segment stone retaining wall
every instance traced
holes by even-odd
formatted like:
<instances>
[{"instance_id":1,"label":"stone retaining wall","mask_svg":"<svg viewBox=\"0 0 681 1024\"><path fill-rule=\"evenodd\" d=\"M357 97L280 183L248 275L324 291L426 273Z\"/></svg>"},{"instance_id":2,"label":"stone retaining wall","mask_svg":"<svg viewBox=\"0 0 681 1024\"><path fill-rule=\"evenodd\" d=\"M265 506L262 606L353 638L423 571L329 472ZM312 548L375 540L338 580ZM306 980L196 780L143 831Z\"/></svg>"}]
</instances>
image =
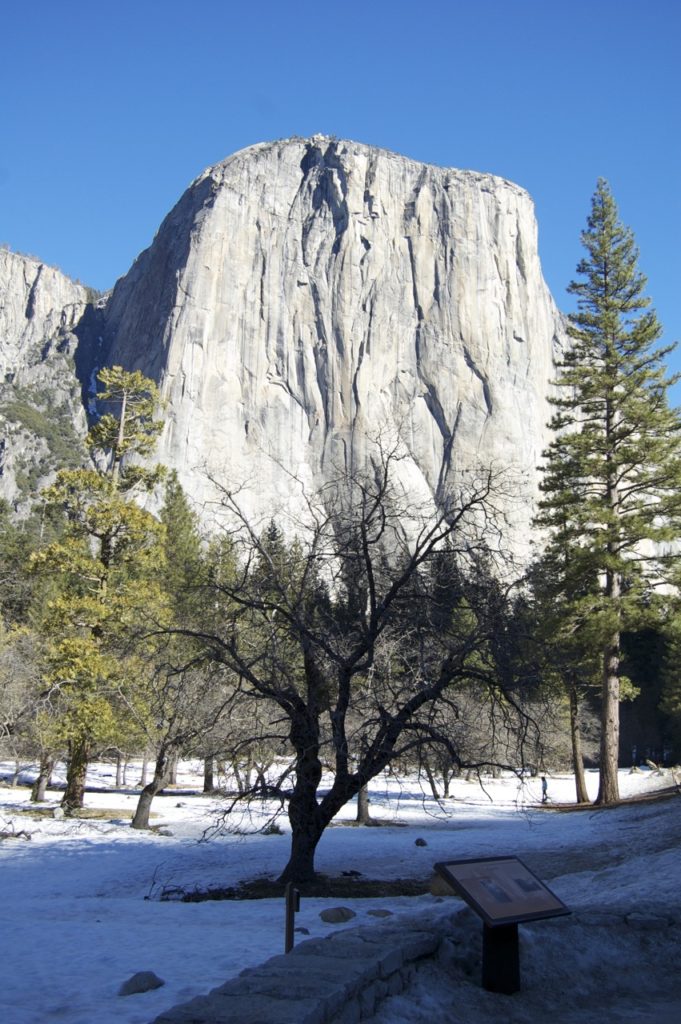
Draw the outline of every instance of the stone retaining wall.
<instances>
[{"instance_id":1,"label":"stone retaining wall","mask_svg":"<svg viewBox=\"0 0 681 1024\"><path fill-rule=\"evenodd\" d=\"M340 931L326 938L303 941L287 955L275 956L258 967L245 970L240 975L208 993L162 1013L152 1024L313 1024L355 1024L373 1015L383 999L400 992L410 981L418 961L436 954L443 939L453 930L456 911L446 915L409 917L408 922L397 918L389 923Z\"/></svg>"}]
</instances>

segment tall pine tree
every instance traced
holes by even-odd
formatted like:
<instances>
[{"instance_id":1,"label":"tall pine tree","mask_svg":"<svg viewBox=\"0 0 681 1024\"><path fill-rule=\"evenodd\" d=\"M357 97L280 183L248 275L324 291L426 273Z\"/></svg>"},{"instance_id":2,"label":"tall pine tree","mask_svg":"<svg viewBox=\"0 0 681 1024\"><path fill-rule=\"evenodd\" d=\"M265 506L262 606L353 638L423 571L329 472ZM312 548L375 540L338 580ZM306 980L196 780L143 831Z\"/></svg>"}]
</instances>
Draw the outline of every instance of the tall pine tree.
<instances>
[{"instance_id":1,"label":"tall pine tree","mask_svg":"<svg viewBox=\"0 0 681 1024\"><path fill-rule=\"evenodd\" d=\"M577 266L578 279L568 287L577 300L577 311L569 316L570 347L559 366L557 410L550 424L556 435L546 451L539 525L549 529L550 545L574 553L562 582L565 598L579 595L571 612L588 620L599 647L602 667L600 782L597 804L610 804L619 798L617 773L619 740L620 640L623 628L635 628L642 615L649 611L654 591L668 572L668 542L681 534L681 420L677 411L669 408L666 391L679 378L666 376L664 361L672 347L656 348L662 329L644 293L646 279L637 269L638 251L631 231L620 222L615 202L606 181L598 181L582 242L587 253Z\"/></svg>"},{"instance_id":2,"label":"tall pine tree","mask_svg":"<svg viewBox=\"0 0 681 1024\"><path fill-rule=\"evenodd\" d=\"M88 762L97 750L115 742L121 726L119 711L130 703L121 697L141 670L122 643L133 626L162 601L156 578L163 564L162 529L157 520L134 501L138 489L151 489L161 476L161 468L147 469L123 458L147 455L152 449L162 425L152 417L159 398L155 385L140 374L113 367L101 371L97 379L105 386L97 401L111 404L116 411L104 414L90 432L88 442L96 468L61 469L54 483L42 495L46 507L63 520L63 537L33 553L32 567L52 578L56 593L44 612L42 628L49 641L45 678L58 720L58 736L68 749L67 780L62 805L69 812L82 806Z\"/></svg>"}]
</instances>

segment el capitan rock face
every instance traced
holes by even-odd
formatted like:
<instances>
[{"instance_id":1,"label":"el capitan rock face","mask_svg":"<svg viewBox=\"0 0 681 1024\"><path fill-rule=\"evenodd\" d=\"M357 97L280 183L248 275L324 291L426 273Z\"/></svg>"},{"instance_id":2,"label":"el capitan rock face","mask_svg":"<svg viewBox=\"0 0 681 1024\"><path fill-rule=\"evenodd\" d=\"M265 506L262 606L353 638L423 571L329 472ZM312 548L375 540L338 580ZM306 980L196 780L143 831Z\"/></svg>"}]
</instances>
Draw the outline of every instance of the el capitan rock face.
<instances>
[{"instance_id":1,"label":"el capitan rock face","mask_svg":"<svg viewBox=\"0 0 681 1024\"><path fill-rule=\"evenodd\" d=\"M168 404L159 459L177 468L186 490L200 502L215 497L210 476L230 486L247 483L243 497L254 512L270 511L293 494L291 474L313 489L341 470L361 469L376 436L397 440L405 457L399 468L406 486L441 498L461 472L492 464L510 466L523 477L526 496L535 496L536 474L550 412L546 399L553 372L554 349L562 337L562 322L541 275L533 209L529 195L515 185L492 176L424 165L369 146L319 137L253 146L210 168L193 183L125 278L118 282L107 309L106 361L140 369L158 380Z\"/></svg>"},{"instance_id":2,"label":"el capitan rock face","mask_svg":"<svg viewBox=\"0 0 681 1024\"><path fill-rule=\"evenodd\" d=\"M266 519L284 502L295 516L303 499L299 481L311 492L336 475L366 466L377 438L400 449L400 480L416 497L441 499L468 472L493 464L514 470L524 499L518 529L526 536L550 410L547 402L556 347L563 342L562 322L541 275L532 202L521 188L494 176L428 166L369 146L317 136L258 145L239 152L198 177L165 220L153 242L117 284L103 312L100 348L85 332L80 364L119 364L156 378L166 399L165 426L157 458L176 469L186 490L201 506L217 498L214 480L228 487L242 485L241 498L250 513Z\"/></svg>"}]
</instances>

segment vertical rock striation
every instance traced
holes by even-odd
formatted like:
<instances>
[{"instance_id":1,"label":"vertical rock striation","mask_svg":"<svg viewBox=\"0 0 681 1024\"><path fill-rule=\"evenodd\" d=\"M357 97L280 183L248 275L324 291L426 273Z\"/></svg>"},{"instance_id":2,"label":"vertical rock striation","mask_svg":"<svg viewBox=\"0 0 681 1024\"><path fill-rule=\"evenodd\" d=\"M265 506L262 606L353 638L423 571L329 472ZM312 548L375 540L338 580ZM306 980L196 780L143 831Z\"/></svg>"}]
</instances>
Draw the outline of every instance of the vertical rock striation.
<instances>
[{"instance_id":1,"label":"vertical rock striation","mask_svg":"<svg viewBox=\"0 0 681 1024\"><path fill-rule=\"evenodd\" d=\"M562 322L541 275L532 202L521 188L494 176L424 165L365 145L317 136L254 146L205 171L182 196L153 241L99 309L88 303L87 290L37 261L0 250L0 494L11 498L35 488L58 461L69 417L81 438L85 431L84 398L97 365L121 364L157 379L166 401L166 425L157 458L177 469L187 493L208 510L220 497L220 487L238 488L246 512L261 521L274 514L301 516L306 495L341 475L365 469L376 456L376 441L399 452L399 482L416 501L441 502L481 467L506 467L514 478L515 498L504 509L515 522L510 542L518 551L526 545L541 451L545 444L554 354L563 339Z\"/></svg>"},{"instance_id":2,"label":"vertical rock striation","mask_svg":"<svg viewBox=\"0 0 681 1024\"><path fill-rule=\"evenodd\" d=\"M424 165L369 146L317 136L254 146L207 170L191 186L162 225L154 241L115 288L107 310L106 361L140 369L158 380L169 405L159 458L178 469L186 490L202 502L216 497L211 478L229 486L246 485L242 493L250 512L270 512L285 501L296 514L294 476L310 488L367 463L378 435L400 446L402 482L417 494L441 499L466 474L494 463L514 470L525 502L536 495L536 473L549 416L547 398L555 348L562 336L561 320L541 275L532 202L523 189L494 176Z\"/></svg>"}]
</instances>

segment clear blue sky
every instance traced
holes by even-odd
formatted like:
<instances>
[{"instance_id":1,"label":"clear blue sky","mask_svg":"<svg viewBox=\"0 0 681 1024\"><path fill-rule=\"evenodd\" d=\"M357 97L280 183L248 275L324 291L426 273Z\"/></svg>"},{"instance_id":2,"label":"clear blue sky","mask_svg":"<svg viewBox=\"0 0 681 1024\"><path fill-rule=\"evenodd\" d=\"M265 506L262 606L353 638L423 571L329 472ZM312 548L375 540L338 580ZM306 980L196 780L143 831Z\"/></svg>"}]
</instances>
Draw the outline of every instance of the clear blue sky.
<instances>
[{"instance_id":1,"label":"clear blue sky","mask_svg":"<svg viewBox=\"0 0 681 1024\"><path fill-rule=\"evenodd\" d=\"M332 4L319 0L198 0L34 0L29 4L5 0L0 23L0 243L37 256L98 289L108 289L150 242L160 222L190 182L203 168L254 142L319 132L378 145L426 162L499 174L525 187L536 201L544 274L560 308L569 308L565 290L581 254L579 238L598 176L609 180L623 219L635 232L650 296L665 328L664 342L681 339L681 0L346 0Z\"/></svg>"}]
</instances>

